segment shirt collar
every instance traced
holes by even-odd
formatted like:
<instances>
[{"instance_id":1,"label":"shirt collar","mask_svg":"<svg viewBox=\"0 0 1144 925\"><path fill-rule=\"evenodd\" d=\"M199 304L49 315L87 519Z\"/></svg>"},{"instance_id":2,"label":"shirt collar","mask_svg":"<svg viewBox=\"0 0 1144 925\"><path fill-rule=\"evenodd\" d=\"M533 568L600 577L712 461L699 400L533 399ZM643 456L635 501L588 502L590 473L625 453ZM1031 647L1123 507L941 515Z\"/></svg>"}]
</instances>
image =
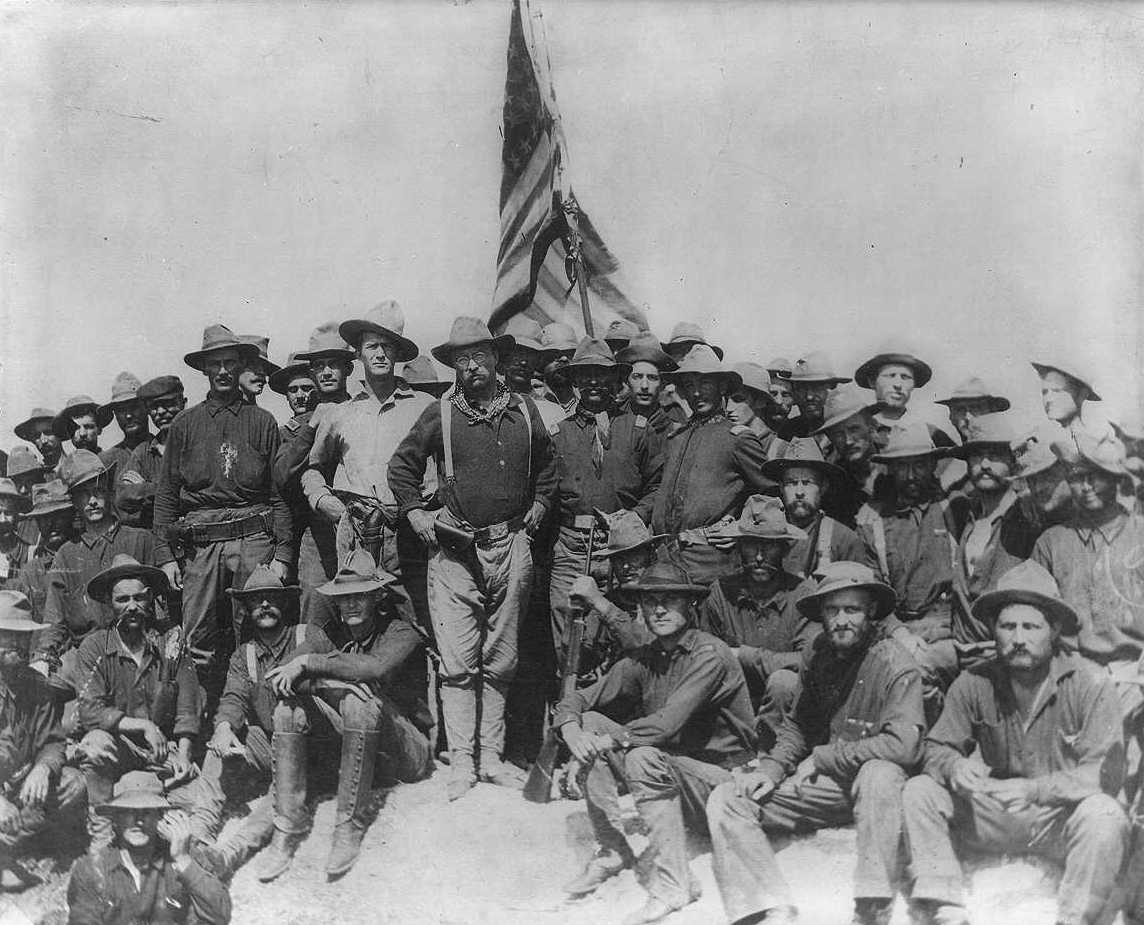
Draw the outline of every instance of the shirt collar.
<instances>
[{"instance_id":1,"label":"shirt collar","mask_svg":"<svg viewBox=\"0 0 1144 925\"><path fill-rule=\"evenodd\" d=\"M89 549L94 548L98 543L102 542L110 544L114 539L121 525L116 519L110 528L102 533L97 533L85 531L80 537L80 541Z\"/></svg>"},{"instance_id":2,"label":"shirt collar","mask_svg":"<svg viewBox=\"0 0 1144 925\"><path fill-rule=\"evenodd\" d=\"M1010 486L1006 490L1002 498L992 513L987 516L982 516L980 513L981 508L979 499L975 497L970 500L977 519L982 519L992 523L1000 520L1013 506L1018 501L1018 496L1014 488Z\"/></svg>"},{"instance_id":3,"label":"shirt collar","mask_svg":"<svg viewBox=\"0 0 1144 925\"><path fill-rule=\"evenodd\" d=\"M223 399L212 393L209 393L203 404L210 415L215 418L223 409L235 416L239 415L245 403L240 389L236 389L233 398Z\"/></svg>"},{"instance_id":4,"label":"shirt collar","mask_svg":"<svg viewBox=\"0 0 1144 925\"><path fill-rule=\"evenodd\" d=\"M1089 546L1094 544L1098 535L1106 545L1111 544L1121 533L1125 528L1129 518L1127 512L1116 504L1113 516L1099 523L1085 523L1078 520L1073 524L1082 542Z\"/></svg>"},{"instance_id":5,"label":"shirt collar","mask_svg":"<svg viewBox=\"0 0 1144 925\"><path fill-rule=\"evenodd\" d=\"M395 405L397 400L411 398L416 394L402 378L396 378L394 391L383 401L379 400L365 379L358 380L359 390L353 397L351 401L360 402L358 401L372 402L378 406L381 410L385 410Z\"/></svg>"},{"instance_id":6,"label":"shirt collar","mask_svg":"<svg viewBox=\"0 0 1144 925\"><path fill-rule=\"evenodd\" d=\"M675 649L669 652L660 645L658 638L652 642L652 648L659 654L669 657L673 657L675 652L678 651L689 653L695 648L698 640L698 630L693 626L689 626L681 636Z\"/></svg>"},{"instance_id":7,"label":"shirt collar","mask_svg":"<svg viewBox=\"0 0 1144 925\"><path fill-rule=\"evenodd\" d=\"M280 660L285 653L291 641L295 636L295 625L283 623L280 627L278 636L269 644L265 643L260 636L254 636L257 648L267 653L276 661Z\"/></svg>"}]
</instances>

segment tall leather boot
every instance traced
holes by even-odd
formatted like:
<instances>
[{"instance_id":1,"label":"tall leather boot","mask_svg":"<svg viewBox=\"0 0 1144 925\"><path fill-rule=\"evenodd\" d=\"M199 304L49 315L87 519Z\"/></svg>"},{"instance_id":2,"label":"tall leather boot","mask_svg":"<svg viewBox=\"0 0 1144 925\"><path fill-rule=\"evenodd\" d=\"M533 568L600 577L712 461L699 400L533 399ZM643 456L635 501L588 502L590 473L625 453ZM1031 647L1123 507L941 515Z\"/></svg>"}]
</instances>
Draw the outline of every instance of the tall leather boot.
<instances>
[{"instance_id":1,"label":"tall leather boot","mask_svg":"<svg viewBox=\"0 0 1144 925\"><path fill-rule=\"evenodd\" d=\"M263 856L257 875L260 881L269 882L282 875L289 868L298 844L308 827L305 809L307 781L307 735L303 733L275 731L272 740L273 797L275 813L274 830L269 847Z\"/></svg>"},{"instance_id":2,"label":"tall leather boot","mask_svg":"<svg viewBox=\"0 0 1144 925\"><path fill-rule=\"evenodd\" d=\"M111 801L113 794L114 784L113 780L91 769L85 769L85 779L88 797L87 820L87 830L89 837L89 853L96 858L102 850L111 844L114 835L110 818L97 811L100 805Z\"/></svg>"},{"instance_id":3,"label":"tall leather boot","mask_svg":"<svg viewBox=\"0 0 1144 925\"><path fill-rule=\"evenodd\" d=\"M476 733L476 693L472 686L457 686L445 682L441 688L442 716L450 750L450 775L447 787L448 800L456 800L465 795L476 783L474 756L474 741Z\"/></svg>"},{"instance_id":4,"label":"tall leather boot","mask_svg":"<svg viewBox=\"0 0 1144 925\"><path fill-rule=\"evenodd\" d=\"M526 777L523 771L510 763L502 761L501 756L504 749L505 735L505 709L507 684L486 679L481 686L480 711L480 753L479 774L480 780L515 789L523 789Z\"/></svg>"},{"instance_id":5,"label":"tall leather boot","mask_svg":"<svg viewBox=\"0 0 1144 925\"><path fill-rule=\"evenodd\" d=\"M380 732L346 728L343 733L334 830L326 871L328 879L337 879L349 871L357 860L366 825L365 812L373 779L376 759L381 737Z\"/></svg>"}]
</instances>

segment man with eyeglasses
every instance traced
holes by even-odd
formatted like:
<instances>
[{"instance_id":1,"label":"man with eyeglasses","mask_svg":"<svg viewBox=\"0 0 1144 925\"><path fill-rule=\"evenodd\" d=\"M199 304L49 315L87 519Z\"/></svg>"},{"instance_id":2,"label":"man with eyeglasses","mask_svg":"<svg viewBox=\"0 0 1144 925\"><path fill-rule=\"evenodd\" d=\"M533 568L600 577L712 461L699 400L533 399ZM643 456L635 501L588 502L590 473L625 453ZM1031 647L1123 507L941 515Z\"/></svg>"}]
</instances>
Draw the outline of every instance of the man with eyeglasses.
<instances>
[{"instance_id":1,"label":"man with eyeglasses","mask_svg":"<svg viewBox=\"0 0 1144 925\"><path fill-rule=\"evenodd\" d=\"M117 493L121 496L132 492L142 498L135 525L148 529L152 526L155 488L157 483L171 423L175 416L187 406L183 383L177 376L163 375L142 383L136 393L157 432L133 448L128 462L118 477ZM127 489L124 484L138 486L133 490Z\"/></svg>"},{"instance_id":2,"label":"man with eyeglasses","mask_svg":"<svg viewBox=\"0 0 1144 925\"><path fill-rule=\"evenodd\" d=\"M528 602L533 575L532 536L554 503L557 484L556 465L549 437L531 397L510 392L495 376L499 360L515 344L511 335L494 337L482 319L463 316L454 321L449 340L431 351L437 360L457 371L454 391L427 406L388 464L389 485L409 525L429 550L428 581L431 617L441 658L442 714L451 752L449 799L460 799L480 779L505 786L523 787L523 773L501 759L505 738L505 695L518 667L517 632L522 609ZM437 464L443 509L431 512L421 489L429 460Z\"/></svg>"}]
</instances>

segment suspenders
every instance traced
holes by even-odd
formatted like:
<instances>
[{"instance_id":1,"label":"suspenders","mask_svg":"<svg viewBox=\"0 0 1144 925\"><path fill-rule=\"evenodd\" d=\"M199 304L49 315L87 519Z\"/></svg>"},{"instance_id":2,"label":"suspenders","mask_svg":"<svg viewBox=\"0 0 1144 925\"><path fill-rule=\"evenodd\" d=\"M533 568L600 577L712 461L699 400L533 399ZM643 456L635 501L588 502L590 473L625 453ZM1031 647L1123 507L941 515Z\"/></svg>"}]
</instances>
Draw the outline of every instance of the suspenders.
<instances>
[{"instance_id":1,"label":"suspenders","mask_svg":"<svg viewBox=\"0 0 1144 925\"><path fill-rule=\"evenodd\" d=\"M252 641L245 644L246 661L249 675L251 679L252 683L258 683L260 679L258 675L255 643ZM304 642L305 634L306 624L299 623L295 625L295 635L296 645L300 645Z\"/></svg>"},{"instance_id":2,"label":"suspenders","mask_svg":"<svg viewBox=\"0 0 1144 925\"><path fill-rule=\"evenodd\" d=\"M440 409L445 477L445 481L451 486L455 484L456 477L452 446L452 421L450 396L448 393L440 398ZM528 434L528 451L527 478L531 479L532 446L533 430L529 401L526 397L520 396L520 403Z\"/></svg>"}]
</instances>

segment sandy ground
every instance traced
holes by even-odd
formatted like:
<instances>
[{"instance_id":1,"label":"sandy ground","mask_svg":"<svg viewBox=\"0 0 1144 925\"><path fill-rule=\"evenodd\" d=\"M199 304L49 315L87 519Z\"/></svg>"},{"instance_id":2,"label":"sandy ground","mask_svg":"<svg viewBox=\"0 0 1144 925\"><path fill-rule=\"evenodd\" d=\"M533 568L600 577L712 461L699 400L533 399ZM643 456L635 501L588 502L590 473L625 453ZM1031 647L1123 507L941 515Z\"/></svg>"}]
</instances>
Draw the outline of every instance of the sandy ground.
<instances>
[{"instance_id":1,"label":"sandy ground","mask_svg":"<svg viewBox=\"0 0 1144 925\"><path fill-rule=\"evenodd\" d=\"M602 925L618 921L642 904L645 895L630 871L604 885L594 896L573 903L565 900L559 886L578 872L594 847L583 802L558 801L542 806L526 803L518 793L482 784L461 801L449 804L444 793L445 773L439 772L426 781L378 793L378 816L368 831L358 865L340 882L328 884L323 873L333 821L333 800L325 797L316 807L313 831L300 847L290 872L272 885L260 884L254 875L257 858L235 876L232 886L234 922L243 925L329 925L383 925ZM803 923L810 925L846 925L850 916L850 884L854 843L853 830L830 830L782 844L778 857L792 885ZM1005 861L974 872L970 912L976 925L1051 924L1054 919L1055 872L1039 862ZM48 882L19 896L0 899L0 925L66 922L64 875L44 868ZM704 889L702 899L668 919L668 925L709 925L725 921L712 873L709 849L702 839L695 839L692 866ZM904 905L899 901L893 925L908 925Z\"/></svg>"}]
</instances>

